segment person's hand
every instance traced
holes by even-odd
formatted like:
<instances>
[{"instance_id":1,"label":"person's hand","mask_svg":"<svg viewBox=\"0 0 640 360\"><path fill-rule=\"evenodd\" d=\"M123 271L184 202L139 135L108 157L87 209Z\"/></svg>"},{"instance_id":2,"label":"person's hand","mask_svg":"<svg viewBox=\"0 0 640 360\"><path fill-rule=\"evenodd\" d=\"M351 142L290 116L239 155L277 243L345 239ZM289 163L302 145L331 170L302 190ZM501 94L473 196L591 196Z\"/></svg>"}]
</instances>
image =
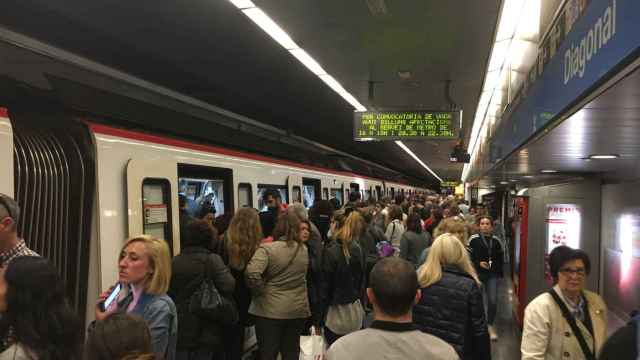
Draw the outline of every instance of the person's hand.
<instances>
[{"instance_id":1,"label":"person's hand","mask_svg":"<svg viewBox=\"0 0 640 360\"><path fill-rule=\"evenodd\" d=\"M483 268L489 270L490 268L490 267L489 263L485 261L482 261L478 264Z\"/></svg>"},{"instance_id":2,"label":"person's hand","mask_svg":"<svg viewBox=\"0 0 640 360\"><path fill-rule=\"evenodd\" d=\"M98 321L104 320L106 318L117 310L117 300L112 302L109 307L103 312L101 308L101 303L103 303L109 295L114 288L112 285L109 289L101 293L98 300L96 304L95 313L95 319Z\"/></svg>"},{"instance_id":3,"label":"person's hand","mask_svg":"<svg viewBox=\"0 0 640 360\"><path fill-rule=\"evenodd\" d=\"M212 225L215 220L215 215L212 213L207 213L204 217L203 219L207 221Z\"/></svg>"}]
</instances>

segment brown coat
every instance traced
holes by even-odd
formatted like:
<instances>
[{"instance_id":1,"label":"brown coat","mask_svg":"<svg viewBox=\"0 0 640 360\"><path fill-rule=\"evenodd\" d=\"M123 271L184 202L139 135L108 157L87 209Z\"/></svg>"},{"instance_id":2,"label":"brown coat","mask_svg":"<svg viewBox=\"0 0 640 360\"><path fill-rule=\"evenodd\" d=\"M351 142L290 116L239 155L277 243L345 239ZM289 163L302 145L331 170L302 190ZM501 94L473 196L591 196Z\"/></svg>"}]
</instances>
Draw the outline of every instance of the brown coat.
<instances>
[{"instance_id":1,"label":"brown coat","mask_svg":"<svg viewBox=\"0 0 640 360\"><path fill-rule=\"evenodd\" d=\"M275 242L262 244L257 250L247 266L245 273L248 287L252 289L252 301L249 309L249 313L257 316L275 319L287 319L306 318L311 316L307 293L306 274L309 262L307 247L302 244L296 254L297 243L289 245L284 241L273 241ZM289 262L294 255L294 259L290 266L282 272L281 271Z\"/></svg>"}]
</instances>

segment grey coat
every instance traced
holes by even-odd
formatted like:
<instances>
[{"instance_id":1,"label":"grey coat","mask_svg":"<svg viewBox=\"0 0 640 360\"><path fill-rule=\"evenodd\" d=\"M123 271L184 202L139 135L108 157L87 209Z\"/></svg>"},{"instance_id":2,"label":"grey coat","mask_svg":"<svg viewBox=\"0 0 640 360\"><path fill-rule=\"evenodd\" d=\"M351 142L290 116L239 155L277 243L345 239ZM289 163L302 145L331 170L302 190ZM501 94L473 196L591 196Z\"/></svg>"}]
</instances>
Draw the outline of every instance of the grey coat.
<instances>
[{"instance_id":1,"label":"grey coat","mask_svg":"<svg viewBox=\"0 0 640 360\"><path fill-rule=\"evenodd\" d=\"M420 265L419 259L424 250L429 246L431 238L429 232L423 232L419 234L415 232L411 231L404 232L400 241L400 257L412 263L416 266Z\"/></svg>"}]
</instances>

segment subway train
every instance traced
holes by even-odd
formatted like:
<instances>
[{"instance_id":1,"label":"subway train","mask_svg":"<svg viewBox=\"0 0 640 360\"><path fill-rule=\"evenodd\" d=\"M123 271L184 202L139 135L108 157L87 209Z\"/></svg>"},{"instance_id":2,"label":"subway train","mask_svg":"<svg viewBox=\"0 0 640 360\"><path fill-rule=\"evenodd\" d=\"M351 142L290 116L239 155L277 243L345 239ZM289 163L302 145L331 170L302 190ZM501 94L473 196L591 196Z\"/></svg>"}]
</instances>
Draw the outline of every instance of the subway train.
<instances>
[{"instance_id":1,"label":"subway train","mask_svg":"<svg viewBox=\"0 0 640 360\"><path fill-rule=\"evenodd\" d=\"M30 247L55 263L65 279L72 302L78 312L85 315L86 322L92 320L95 300L98 294L117 280L117 263L121 245L127 237L145 233L167 240L174 255L179 251L179 195L185 196L187 209L195 214L205 206L220 216L246 206L263 209L262 194L268 188L278 189L285 203L302 202L309 208L318 199L336 198L342 203L347 201L350 192L359 192L364 200L399 194L425 193L426 189L340 171L312 166L164 136L147 132L133 131L98 123L86 118L62 119L55 115L35 123L27 117L15 116L4 108L0 108L0 165L3 176L0 180L0 192L13 195L23 208L18 234L25 238Z\"/></svg>"}]
</instances>

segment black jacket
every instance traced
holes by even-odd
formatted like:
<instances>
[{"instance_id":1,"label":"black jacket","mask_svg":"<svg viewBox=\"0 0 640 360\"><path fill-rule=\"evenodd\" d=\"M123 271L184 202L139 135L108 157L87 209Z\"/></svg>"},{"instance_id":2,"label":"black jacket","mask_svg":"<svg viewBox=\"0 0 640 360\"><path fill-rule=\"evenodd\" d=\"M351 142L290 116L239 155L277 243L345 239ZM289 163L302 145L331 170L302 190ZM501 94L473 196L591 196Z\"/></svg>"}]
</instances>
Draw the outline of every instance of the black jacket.
<instances>
[{"instance_id":1,"label":"black jacket","mask_svg":"<svg viewBox=\"0 0 640 360\"><path fill-rule=\"evenodd\" d=\"M309 260L309 266L307 272L307 289L313 324L319 326L322 319L322 310L320 292L322 284L323 270L322 265L323 249L324 249L322 236L315 224L312 221L310 236L307 245Z\"/></svg>"},{"instance_id":2,"label":"black jacket","mask_svg":"<svg viewBox=\"0 0 640 360\"><path fill-rule=\"evenodd\" d=\"M639 332L640 318L639 319L630 321L627 325L620 328L610 336L602 347L599 358L601 360L636 360L639 352L640 352L640 336Z\"/></svg>"},{"instance_id":3,"label":"black jacket","mask_svg":"<svg viewBox=\"0 0 640 360\"><path fill-rule=\"evenodd\" d=\"M322 285L320 293L323 318L330 305L349 304L362 298L364 289L363 285L364 277L364 253L362 249L355 240L351 242L349 247L350 259L348 264L343 252L343 243L339 240L335 240L323 251L323 274Z\"/></svg>"},{"instance_id":4,"label":"black jacket","mask_svg":"<svg viewBox=\"0 0 640 360\"><path fill-rule=\"evenodd\" d=\"M360 239L360 243L365 253L367 275L379 259L377 248L377 244L382 241L388 241L384 232L377 226L371 223L367 228L363 234Z\"/></svg>"},{"instance_id":5,"label":"black jacket","mask_svg":"<svg viewBox=\"0 0 640 360\"><path fill-rule=\"evenodd\" d=\"M316 226L319 231L322 238L323 243L326 243L328 239L327 234L330 228L331 218L327 215L315 215L317 216L313 216L310 220Z\"/></svg>"},{"instance_id":6,"label":"black jacket","mask_svg":"<svg viewBox=\"0 0 640 360\"><path fill-rule=\"evenodd\" d=\"M206 347L216 349L221 349L223 345L221 338L222 329L220 325L200 318L188 312L188 302L191 297L188 293L194 280L201 276L205 271L206 262L211 261L209 266L210 272L208 276L212 279L221 295L231 297L235 287L235 280L220 256L203 247L193 246L183 249L181 253L172 259L172 275L168 294L173 299L178 311L179 325L177 348L185 348Z\"/></svg>"},{"instance_id":7,"label":"black jacket","mask_svg":"<svg viewBox=\"0 0 640 360\"><path fill-rule=\"evenodd\" d=\"M503 274L503 268L504 256L502 246L500 241L496 236L486 237L480 234L475 234L469 238L469 247L471 251L471 259L481 280L485 281L491 274L502 278ZM480 262L492 260L490 269L488 270L480 266Z\"/></svg>"},{"instance_id":8,"label":"black jacket","mask_svg":"<svg viewBox=\"0 0 640 360\"><path fill-rule=\"evenodd\" d=\"M420 302L413 307L413 320L420 330L438 337L452 345L462 359L469 359L482 360L491 358L490 343L484 311L482 296L480 288L473 278L454 267L444 267L441 280L426 288L421 289L422 295Z\"/></svg>"}]
</instances>

